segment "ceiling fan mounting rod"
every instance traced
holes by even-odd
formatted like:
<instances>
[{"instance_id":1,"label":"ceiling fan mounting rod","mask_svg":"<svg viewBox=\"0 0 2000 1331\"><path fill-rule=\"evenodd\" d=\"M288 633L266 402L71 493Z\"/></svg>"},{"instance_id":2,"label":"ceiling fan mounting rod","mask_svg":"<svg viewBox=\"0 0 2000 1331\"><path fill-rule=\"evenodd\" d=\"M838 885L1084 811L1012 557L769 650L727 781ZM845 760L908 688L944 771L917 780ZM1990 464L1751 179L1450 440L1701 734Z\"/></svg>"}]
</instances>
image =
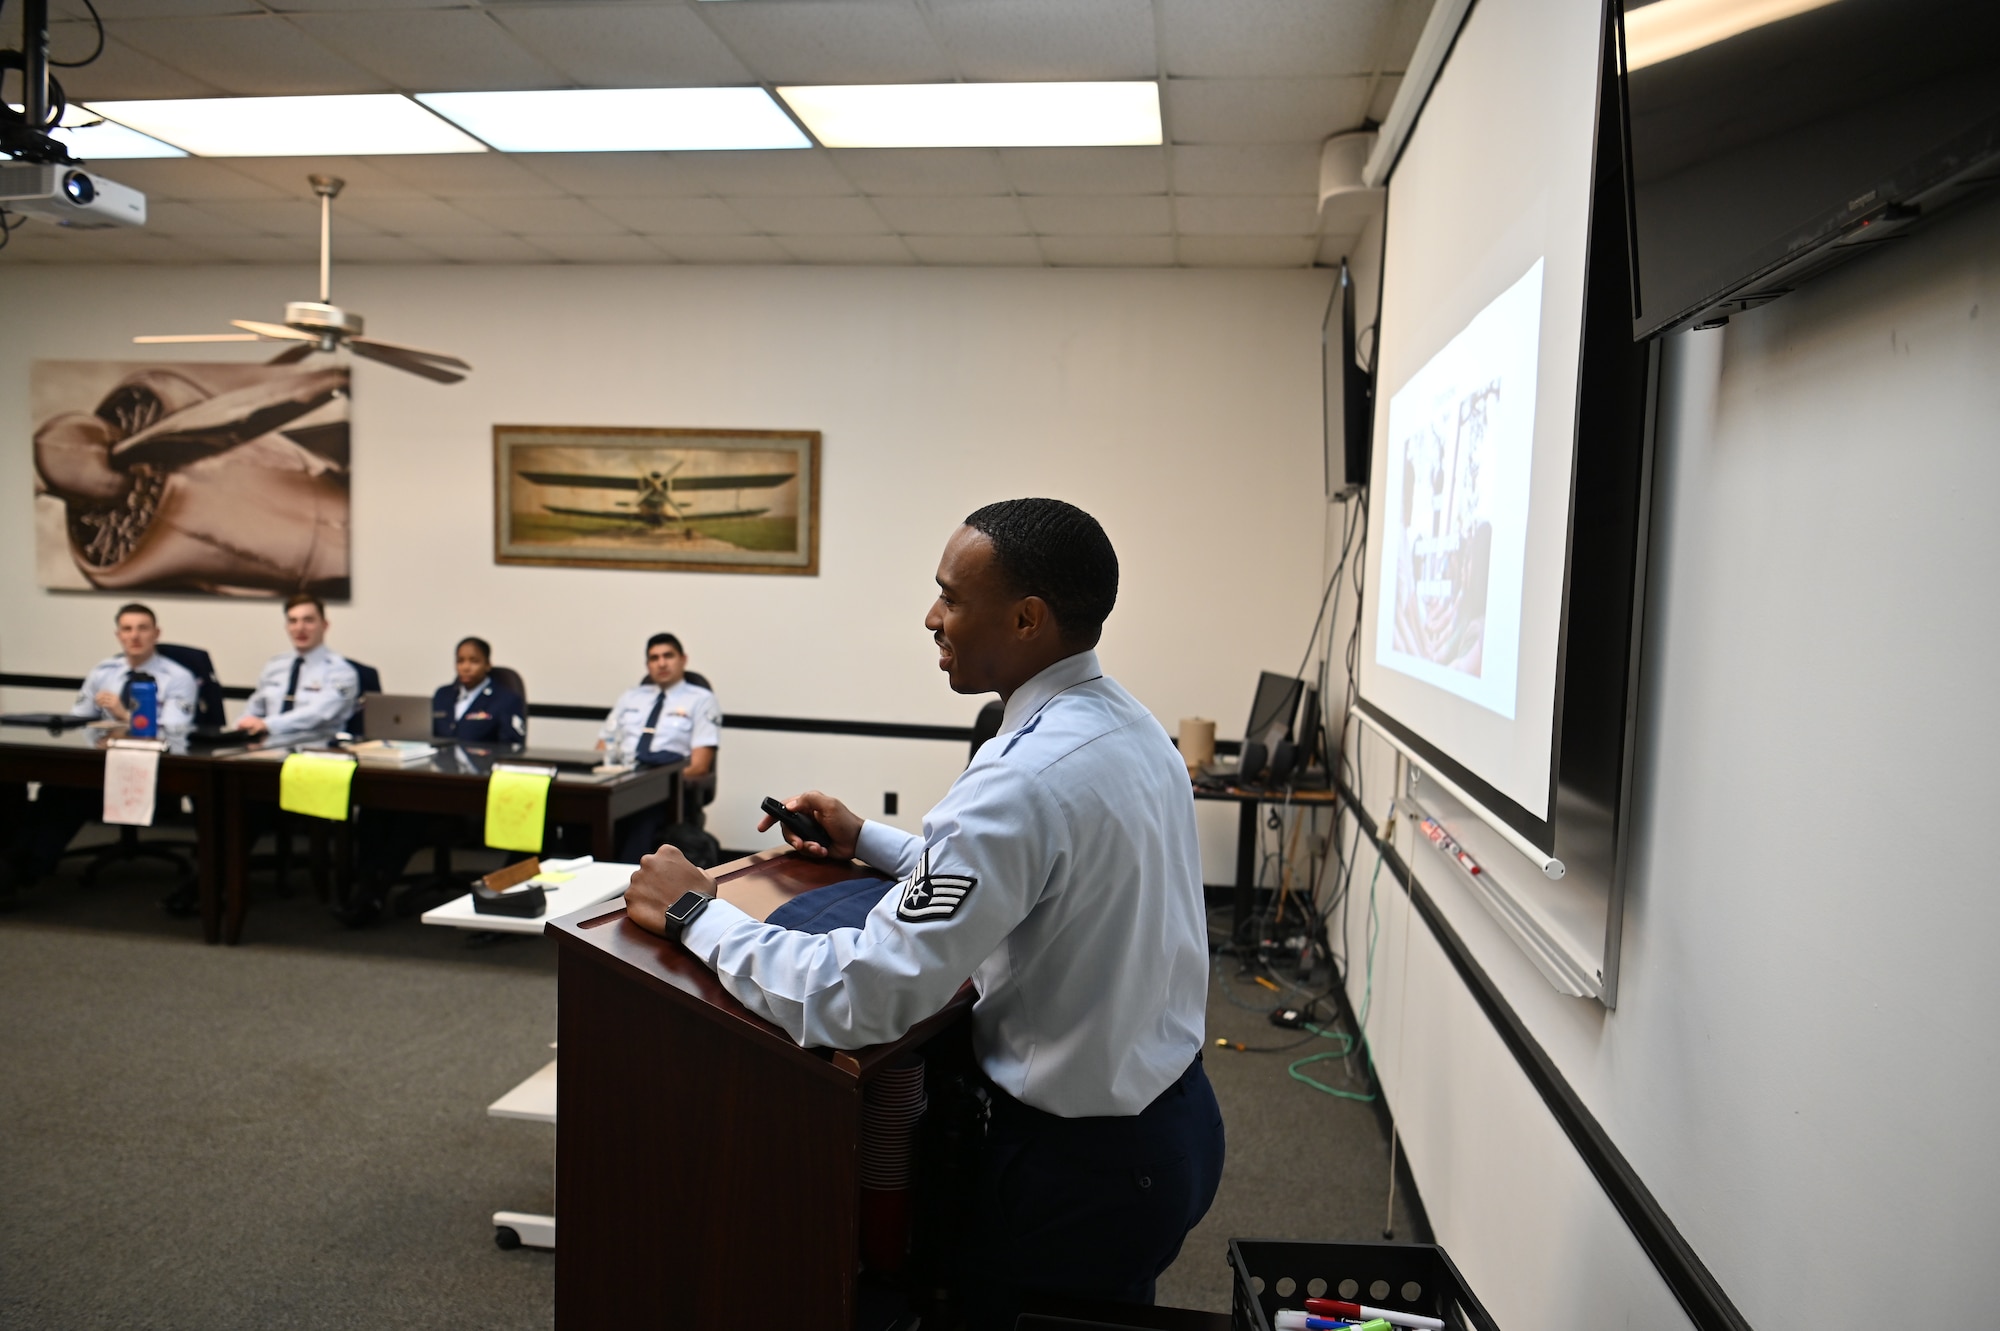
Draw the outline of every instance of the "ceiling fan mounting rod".
<instances>
[{"instance_id":1,"label":"ceiling fan mounting rod","mask_svg":"<svg viewBox=\"0 0 2000 1331\"><path fill-rule=\"evenodd\" d=\"M330 202L344 187L344 179L326 175L314 174L309 176L309 182L321 201L319 275L319 300L321 304L330 303Z\"/></svg>"}]
</instances>

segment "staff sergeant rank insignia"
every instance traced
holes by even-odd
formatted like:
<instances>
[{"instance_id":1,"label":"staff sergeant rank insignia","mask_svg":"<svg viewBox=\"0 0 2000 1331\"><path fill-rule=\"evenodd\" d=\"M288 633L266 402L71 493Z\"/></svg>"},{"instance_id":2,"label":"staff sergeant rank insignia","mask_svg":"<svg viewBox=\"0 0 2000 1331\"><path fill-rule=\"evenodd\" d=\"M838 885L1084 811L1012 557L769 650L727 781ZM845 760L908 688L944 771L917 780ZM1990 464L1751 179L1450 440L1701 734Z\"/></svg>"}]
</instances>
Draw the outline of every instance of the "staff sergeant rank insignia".
<instances>
[{"instance_id":1,"label":"staff sergeant rank insignia","mask_svg":"<svg viewBox=\"0 0 2000 1331\"><path fill-rule=\"evenodd\" d=\"M908 922L947 919L954 915L976 884L976 879L969 876L932 873L929 869L927 850L921 865L905 888L897 910L898 919Z\"/></svg>"}]
</instances>

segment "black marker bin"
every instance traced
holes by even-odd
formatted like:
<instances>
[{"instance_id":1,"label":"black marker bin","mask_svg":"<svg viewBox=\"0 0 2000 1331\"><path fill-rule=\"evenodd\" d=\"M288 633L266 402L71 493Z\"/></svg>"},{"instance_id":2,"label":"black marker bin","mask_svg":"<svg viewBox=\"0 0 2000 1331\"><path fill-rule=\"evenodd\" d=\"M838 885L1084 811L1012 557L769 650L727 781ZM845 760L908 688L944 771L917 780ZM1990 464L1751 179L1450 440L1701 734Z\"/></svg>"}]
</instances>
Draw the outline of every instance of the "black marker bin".
<instances>
[{"instance_id":1,"label":"black marker bin","mask_svg":"<svg viewBox=\"0 0 2000 1331\"><path fill-rule=\"evenodd\" d=\"M1306 1297L1322 1297L1442 1319L1448 1331L1500 1331L1441 1247L1421 1244L1230 1239L1227 1250L1233 1273L1232 1318L1235 1331L1272 1331L1275 1313L1281 1309L1303 1309Z\"/></svg>"}]
</instances>

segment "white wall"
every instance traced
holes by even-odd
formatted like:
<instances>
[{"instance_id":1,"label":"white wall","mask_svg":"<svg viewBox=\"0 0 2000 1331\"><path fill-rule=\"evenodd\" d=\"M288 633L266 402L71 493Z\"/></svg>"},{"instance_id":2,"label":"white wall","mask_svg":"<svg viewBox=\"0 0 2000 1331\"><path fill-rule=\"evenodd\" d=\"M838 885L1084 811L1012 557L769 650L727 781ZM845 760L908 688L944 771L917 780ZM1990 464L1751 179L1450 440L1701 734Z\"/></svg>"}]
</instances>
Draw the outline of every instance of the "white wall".
<instances>
[{"instance_id":1,"label":"white wall","mask_svg":"<svg viewBox=\"0 0 2000 1331\"><path fill-rule=\"evenodd\" d=\"M1761 1331L1834 1326L1873 1302L1909 1326L1991 1325L1985 1266L2000 1223L2000 1043L1993 1020L2000 980L1989 955L2000 917L1985 840L1996 795L1995 585L2000 563L2000 198L1991 198L1717 331L1680 336L1666 346L1634 855L1618 1010L1558 996L1426 848L1411 853L1426 887L1751 1324ZM1438 1233L1503 1326L1681 1328L1686 1322L1419 921L1405 944L1405 901L1384 876L1371 1033L1412 1166ZM1370 812L1383 814L1394 771L1384 745L1368 742ZM1349 931L1356 1001L1364 988L1365 857Z\"/></svg>"},{"instance_id":2,"label":"white wall","mask_svg":"<svg viewBox=\"0 0 2000 1331\"><path fill-rule=\"evenodd\" d=\"M339 268L334 292L380 337L459 352L478 368L467 384L443 387L363 361L354 369L353 602L330 607L332 644L380 668L391 691L428 691L448 678L451 643L466 632L488 636L538 700L603 705L641 674L644 636L663 627L681 634L728 711L968 725L979 704L947 691L922 624L940 546L962 515L991 499L1045 493L1077 502L1103 520L1122 558L1122 593L1102 647L1109 668L1172 728L1183 714L1219 717L1225 737L1239 733L1259 668L1290 669L1311 624L1314 573L1280 557L1317 539L1320 505L1319 324L1331 278L1322 273L459 266ZM817 429L824 432L821 573L817 578L502 567L492 563L491 428L496 422ZM229 317L270 318L313 287L310 271L266 268L37 268L0 266L0 515L0 669L74 675L111 650L111 594L46 594L33 581L28 371L33 358L139 358L131 334L226 329ZM726 845L752 845L756 797L820 782L879 814L881 791L897 789L910 827L965 762L959 746L924 742L816 741L742 731L728 737L714 826ZM283 640L273 604L154 596L170 637L209 646L227 683L245 683ZM1211 880L1228 880L1234 823L1225 809L1207 819ZM587 725L537 722L541 742L588 743ZM245 348L193 348L185 357L246 358Z\"/></svg>"}]
</instances>

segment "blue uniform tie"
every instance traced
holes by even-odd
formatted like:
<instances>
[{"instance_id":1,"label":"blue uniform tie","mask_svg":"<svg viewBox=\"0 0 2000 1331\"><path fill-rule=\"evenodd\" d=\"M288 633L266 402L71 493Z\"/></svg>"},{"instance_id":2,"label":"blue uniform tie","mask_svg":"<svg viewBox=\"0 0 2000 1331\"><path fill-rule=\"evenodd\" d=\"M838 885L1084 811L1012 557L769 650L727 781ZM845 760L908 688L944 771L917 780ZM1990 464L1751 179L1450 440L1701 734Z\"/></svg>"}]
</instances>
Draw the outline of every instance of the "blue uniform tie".
<instances>
[{"instance_id":1,"label":"blue uniform tie","mask_svg":"<svg viewBox=\"0 0 2000 1331\"><path fill-rule=\"evenodd\" d=\"M280 713L288 713L295 708L295 696L298 689L303 661L303 656L295 656L291 669L286 693L280 709Z\"/></svg>"},{"instance_id":2,"label":"blue uniform tie","mask_svg":"<svg viewBox=\"0 0 2000 1331\"><path fill-rule=\"evenodd\" d=\"M662 688L647 719L645 728L640 738L636 751L636 757L642 759L651 753L655 730L663 709L666 690Z\"/></svg>"}]
</instances>

